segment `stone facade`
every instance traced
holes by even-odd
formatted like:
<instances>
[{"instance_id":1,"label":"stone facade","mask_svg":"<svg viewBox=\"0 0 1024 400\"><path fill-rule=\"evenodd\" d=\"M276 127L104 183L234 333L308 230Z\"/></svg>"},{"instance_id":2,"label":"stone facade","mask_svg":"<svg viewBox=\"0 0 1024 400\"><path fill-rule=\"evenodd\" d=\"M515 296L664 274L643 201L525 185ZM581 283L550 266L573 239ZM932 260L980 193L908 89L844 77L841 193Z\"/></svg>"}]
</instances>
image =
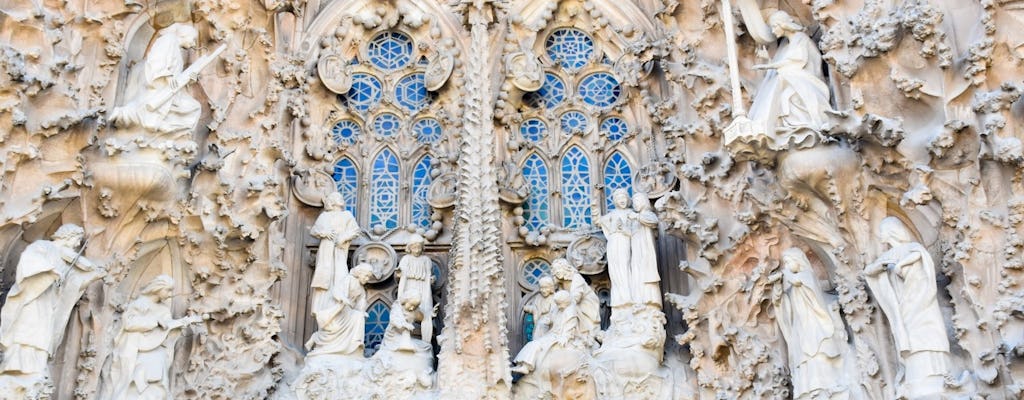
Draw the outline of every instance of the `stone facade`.
<instances>
[{"instance_id":1,"label":"stone facade","mask_svg":"<svg viewBox=\"0 0 1024 400\"><path fill-rule=\"evenodd\" d=\"M1024 1L884 0L174 0L18 0L0 6L0 287L5 295L0 321L0 399L174 398L179 399L593 399L1018 399L1024 390L1024 146L1021 142Z\"/></svg>"}]
</instances>

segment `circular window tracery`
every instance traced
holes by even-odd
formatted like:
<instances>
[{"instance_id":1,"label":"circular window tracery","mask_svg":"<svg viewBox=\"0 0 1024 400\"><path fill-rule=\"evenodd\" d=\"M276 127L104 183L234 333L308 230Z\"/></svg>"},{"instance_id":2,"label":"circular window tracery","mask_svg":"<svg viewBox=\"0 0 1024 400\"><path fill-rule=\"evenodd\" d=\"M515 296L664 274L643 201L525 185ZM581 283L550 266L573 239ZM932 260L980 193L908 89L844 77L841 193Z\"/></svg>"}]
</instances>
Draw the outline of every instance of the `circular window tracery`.
<instances>
[{"instance_id":1,"label":"circular window tracery","mask_svg":"<svg viewBox=\"0 0 1024 400\"><path fill-rule=\"evenodd\" d=\"M588 123L586 116L582 112L576 111L569 111L561 115L560 120L560 125L563 132L570 133L581 133L587 131Z\"/></svg>"},{"instance_id":2,"label":"circular window tracery","mask_svg":"<svg viewBox=\"0 0 1024 400\"><path fill-rule=\"evenodd\" d=\"M383 88L381 81L372 75L364 73L356 73L352 75L352 85L349 91L343 96L343 102L349 107L360 112L365 112L376 106L380 102Z\"/></svg>"},{"instance_id":3,"label":"circular window tracery","mask_svg":"<svg viewBox=\"0 0 1024 400\"><path fill-rule=\"evenodd\" d=\"M621 93L621 86L615 77L608 73L604 72L599 72L585 76L580 83L577 91L579 95L585 103L601 108L605 108L609 107L617 102Z\"/></svg>"},{"instance_id":4,"label":"circular window tracery","mask_svg":"<svg viewBox=\"0 0 1024 400\"><path fill-rule=\"evenodd\" d=\"M531 142L538 142L546 136L547 132L547 126L541 119L533 118L523 122L520 126L520 132L523 138Z\"/></svg>"},{"instance_id":5,"label":"circular window tracery","mask_svg":"<svg viewBox=\"0 0 1024 400\"><path fill-rule=\"evenodd\" d=\"M422 143L432 144L438 142L441 138L443 131L440 123L436 119L430 118L424 118L415 122L413 126L413 133L416 139Z\"/></svg>"},{"instance_id":6,"label":"circular window tracery","mask_svg":"<svg viewBox=\"0 0 1024 400\"><path fill-rule=\"evenodd\" d=\"M609 117L602 121L600 128L600 130L610 141L617 141L622 139L629 131L628 125L625 121L618 117Z\"/></svg>"},{"instance_id":7,"label":"circular window tracery","mask_svg":"<svg viewBox=\"0 0 1024 400\"><path fill-rule=\"evenodd\" d=\"M544 82L540 89L535 92L529 92L524 95L523 100L527 105L533 108L553 108L560 104L565 99L566 93L565 83L556 75L552 73L546 73Z\"/></svg>"},{"instance_id":8,"label":"circular window tracery","mask_svg":"<svg viewBox=\"0 0 1024 400\"><path fill-rule=\"evenodd\" d=\"M384 32L374 37L369 43L367 47L367 52L370 60L373 65L384 70L391 71L407 66L412 59L413 47L413 42L407 35L397 32Z\"/></svg>"},{"instance_id":9,"label":"circular window tracery","mask_svg":"<svg viewBox=\"0 0 1024 400\"><path fill-rule=\"evenodd\" d=\"M593 41L587 34L580 30L572 28L560 28L552 32L545 41L545 45L548 55L552 60L568 70L578 70L587 64L593 57L595 50Z\"/></svg>"},{"instance_id":10,"label":"circular window tracery","mask_svg":"<svg viewBox=\"0 0 1024 400\"><path fill-rule=\"evenodd\" d=\"M361 133L362 130L358 123L350 119L346 119L338 122L331 128L332 137L337 144L342 145L351 145L355 143Z\"/></svg>"},{"instance_id":11,"label":"circular window tracery","mask_svg":"<svg viewBox=\"0 0 1024 400\"><path fill-rule=\"evenodd\" d=\"M398 104L407 110L414 113L419 111L428 106L431 102L432 98L425 85L425 75L422 73L414 73L404 77L399 81L395 87L395 97Z\"/></svg>"},{"instance_id":12,"label":"circular window tracery","mask_svg":"<svg viewBox=\"0 0 1024 400\"><path fill-rule=\"evenodd\" d=\"M374 132L378 135L384 137L391 137L397 134L401 127L401 120L397 115L390 113L381 113L373 119L373 126Z\"/></svg>"}]
</instances>

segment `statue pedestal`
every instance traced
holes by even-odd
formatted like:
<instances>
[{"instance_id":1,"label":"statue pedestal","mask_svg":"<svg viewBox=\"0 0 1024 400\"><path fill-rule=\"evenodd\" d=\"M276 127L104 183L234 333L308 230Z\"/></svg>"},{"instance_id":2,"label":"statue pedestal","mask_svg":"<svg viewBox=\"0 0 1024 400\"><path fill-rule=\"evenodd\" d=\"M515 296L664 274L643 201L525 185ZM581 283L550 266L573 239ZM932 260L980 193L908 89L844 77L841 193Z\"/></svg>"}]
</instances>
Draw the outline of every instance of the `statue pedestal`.
<instances>
[{"instance_id":1,"label":"statue pedestal","mask_svg":"<svg viewBox=\"0 0 1024 400\"><path fill-rule=\"evenodd\" d=\"M329 354L313 356L306 359L306 364L292 385L295 390L296 398L300 400L357 399L368 398L370 394L368 381L363 374L366 359L359 353L352 355Z\"/></svg>"},{"instance_id":2,"label":"statue pedestal","mask_svg":"<svg viewBox=\"0 0 1024 400\"><path fill-rule=\"evenodd\" d=\"M595 362L594 375L600 398L631 399L656 399L667 398L671 392L671 372L662 366L664 345L666 337L665 324L667 319L661 309L653 305L627 305L613 310L609 328L605 333L601 347L594 354Z\"/></svg>"},{"instance_id":3,"label":"statue pedestal","mask_svg":"<svg viewBox=\"0 0 1024 400\"><path fill-rule=\"evenodd\" d=\"M0 399L48 400L52 398L55 388L49 377L44 374L28 374L22 375L6 374L0 376Z\"/></svg>"},{"instance_id":4,"label":"statue pedestal","mask_svg":"<svg viewBox=\"0 0 1024 400\"><path fill-rule=\"evenodd\" d=\"M411 344L403 340L403 346L383 344L380 350L369 359L368 371L375 393L382 398L398 400L408 400L433 399L437 397L436 388L436 376L433 365L433 353L430 344L418 339L411 339Z\"/></svg>"}]
</instances>

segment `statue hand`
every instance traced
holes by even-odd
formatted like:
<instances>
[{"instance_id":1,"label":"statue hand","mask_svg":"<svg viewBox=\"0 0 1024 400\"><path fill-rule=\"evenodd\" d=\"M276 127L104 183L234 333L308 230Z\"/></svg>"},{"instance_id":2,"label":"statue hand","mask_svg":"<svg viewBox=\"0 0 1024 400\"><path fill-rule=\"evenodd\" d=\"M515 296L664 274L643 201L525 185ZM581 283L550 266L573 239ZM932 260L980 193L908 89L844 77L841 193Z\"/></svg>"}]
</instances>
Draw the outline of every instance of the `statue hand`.
<instances>
[{"instance_id":1,"label":"statue hand","mask_svg":"<svg viewBox=\"0 0 1024 400\"><path fill-rule=\"evenodd\" d=\"M871 264L865 268L864 272L869 276L874 276L879 274L885 270L885 264L878 262Z\"/></svg>"}]
</instances>

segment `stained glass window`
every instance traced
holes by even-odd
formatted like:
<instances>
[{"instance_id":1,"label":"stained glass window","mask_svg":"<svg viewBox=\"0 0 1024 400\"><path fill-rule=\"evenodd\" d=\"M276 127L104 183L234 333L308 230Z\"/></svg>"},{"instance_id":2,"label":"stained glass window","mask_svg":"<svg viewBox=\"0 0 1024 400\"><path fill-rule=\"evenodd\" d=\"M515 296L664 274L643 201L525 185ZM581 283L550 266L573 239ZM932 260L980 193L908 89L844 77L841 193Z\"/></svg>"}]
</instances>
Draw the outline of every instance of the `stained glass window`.
<instances>
[{"instance_id":1,"label":"stained glass window","mask_svg":"<svg viewBox=\"0 0 1024 400\"><path fill-rule=\"evenodd\" d=\"M626 188L632 196L632 171L627 159L619 152L614 152L605 164L604 172L606 208L608 210L612 209L612 203L611 194L613 190L620 188Z\"/></svg>"},{"instance_id":2,"label":"stained glass window","mask_svg":"<svg viewBox=\"0 0 1024 400\"><path fill-rule=\"evenodd\" d=\"M441 138L443 131L441 125L436 119L430 118L424 118L415 122L412 129L417 140L422 143L432 144L438 142Z\"/></svg>"},{"instance_id":3,"label":"stained glass window","mask_svg":"<svg viewBox=\"0 0 1024 400\"><path fill-rule=\"evenodd\" d=\"M546 124L540 119L533 118L525 121L520 125L520 132L524 139L533 142L538 142L546 136L547 130Z\"/></svg>"},{"instance_id":4,"label":"stained glass window","mask_svg":"<svg viewBox=\"0 0 1024 400\"><path fill-rule=\"evenodd\" d=\"M395 98L399 105L411 112L417 112L428 106L432 100L431 94L427 90L425 84L425 77L423 73L415 73L403 77L397 84L395 88Z\"/></svg>"},{"instance_id":5,"label":"stained glass window","mask_svg":"<svg viewBox=\"0 0 1024 400\"><path fill-rule=\"evenodd\" d=\"M607 137L610 141L617 141L622 139L629 131L628 124L622 119L618 117L609 117L602 121L600 128L601 133Z\"/></svg>"},{"instance_id":6,"label":"stained glass window","mask_svg":"<svg viewBox=\"0 0 1024 400\"><path fill-rule=\"evenodd\" d=\"M588 124L586 116L582 113L578 111L569 111L562 114L560 118L560 125L563 132L568 133L582 133L586 131Z\"/></svg>"},{"instance_id":7,"label":"stained glass window","mask_svg":"<svg viewBox=\"0 0 1024 400\"><path fill-rule=\"evenodd\" d=\"M411 39L404 34L397 32L384 32L373 38L368 45L367 50L370 60L375 66L384 70L391 71L404 67L409 64L412 58L413 48L413 43Z\"/></svg>"},{"instance_id":8,"label":"stained glass window","mask_svg":"<svg viewBox=\"0 0 1024 400\"><path fill-rule=\"evenodd\" d=\"M565 98L565 85L563 81L553 73L546 73L544 82L538 91L526 93L523 97L524 103L533 108L553 108L562 102Z\"/></svg>"},{"instance_id":9,"label":"stained glass window","mask_svg":"<svg viewBox=\"0 0 1024 400\"><path fill-rule=\"evenodd\" d=\"M550 264L543 259L535 258L524 263L522 272L525 284L526 282L530 289L537 289L540 278L544 276L550 276Z\"/></svg>"},{"instance_id":10,"label":"stained glass window","mask_svg":"<svg viewBox=\"0 0 1024 400\"><path fill-rule=\"evenodd\" d=\"M545 43L545 46L549 57L564 68L570 70L578 70L587 64L593 56L595 50L593 41L587 34L580 30L569 28L562 28L556 30L549 35Z\"/></svg>"},{"instance_id":11,"label":"stained glass window","mask_svg":"<svg viewBox=\"0 0 1024 400\"><path fill-rule=\"evenodd\" d=\"M366 309L367 315L365 320L364 335L364 344L365 348L364 355L368 356L374 354L379 348L390 319L390 310L387 304L380 300L376 300Z\"/></svg>"},{"instance_id":12,"label":"stained glass window","mask_svg":"<svg viewBox=\"0 0 1024 400\"><path fill-rule=\"evenodd\" d=\"M359 112L365 112L376 106L381 100L383 86L380 80L370 74L362 73L356 73L352 75L352 85L349 91L341 97L345 105Z\"/></svg>"},{"instance_id":13,"label":"stained glass window","mask_svg":"<svg viewBox=\"0 0 1024 400\"><path fill-rule=\"evenodd\" d=\"M381 113L373 119L373 128L375 133L383 137L391 137L398 133L401 126L400 118L396 115L391 113Z\"/></svg>"},{"instance_id":14,"label":"stained glass window","mask_svg":"<svg viewBox=\"0 0 1024 400\"><path fill-rule=\"evenodd\" d=\"M526 343L532 341L535 328L535 319L532 313L526 313L524 317L523 328L523 332Z\"/></svg>"},{"instance_id":15,"label":"stained glass window","mask_svg":"<svg viewBox=\"0 0 1024 400\"><path fill-rule=\"evenodd\" d=\"M590 168L588 159L579 147L573 146L562 156L561 171L563 228L578 228L591 224L591 214L590 210L591 200L591 189Z\"/></svg>"},{"instance_id":16,"label":"stained glass window","mask_svg":"<svg viewBox=\"0 0 1024 400\"><path fill-rule=\"evenodd\" d=\"M333 141L341 145L351 145L355 143L361 133L361 127L354 121L350 119L346 119L338 122L331 129Z\"/></svg>"},{"instance_id":17,"label":"stained glass window","mask_svg":"<svg viewBox=\"0 0 1024 400\"><path fill-rule=\"evenodd\" d=\"M525 226L532 231L536 231L545 226L549 223L549 204L548 169L541 157L536 154L531 154L526 160L522 168L524 177L530 189L524 210Z\"/></svg>"},{"instance_id":18,"label":"stained glass window","mask_svg":"<svg viewBox=\"0 0 1024 400\"><path fill-rule=\"evenodd\" d=\"M399 169L399 161L395 154L390 149L383 149L373 161L371 181L370 227L382 226L386 229L395 229L398 225Z\"/></svg>"},{"instance_id":19,"label":"stained glass window","mask_svg":"<svg viewBox=\"0 0 1024 400\"><path fill-rule=\"evenodd\" d=\"M355 215L357 207L358 191L358 171L351 159L344 157L335 163L333 177L338 191L342 196L345 202L346 209Z\"/></svg>"},{"instance_id":20,"label":"stained glass window","mask_svg":"<svg viewBox=\"0 0 1024 400\"><path fill-rule=\"evenodd\" d=\"M431 180L430 171L432 158L428 155L424 155L416 165L413 171L412 188L412 210L411 219L412 223L425 229L429 229L431 222L430 218L431 214L431 208L427 200L428 193Z\"/></svg>"},{"instance_id":21,"label":"stained glass window","mask_svg":"<svg viewBox=\"0 0 1024 400\"><path fill-rule=\"evenodd\" d=\"M586 76L580 83L578 89L578 93L585 103L598 107L603 108L611 106L617 101L621 93L621 87L618 81L611 74L604 72L599 72Z\"/></svg>"}]
</instances>

